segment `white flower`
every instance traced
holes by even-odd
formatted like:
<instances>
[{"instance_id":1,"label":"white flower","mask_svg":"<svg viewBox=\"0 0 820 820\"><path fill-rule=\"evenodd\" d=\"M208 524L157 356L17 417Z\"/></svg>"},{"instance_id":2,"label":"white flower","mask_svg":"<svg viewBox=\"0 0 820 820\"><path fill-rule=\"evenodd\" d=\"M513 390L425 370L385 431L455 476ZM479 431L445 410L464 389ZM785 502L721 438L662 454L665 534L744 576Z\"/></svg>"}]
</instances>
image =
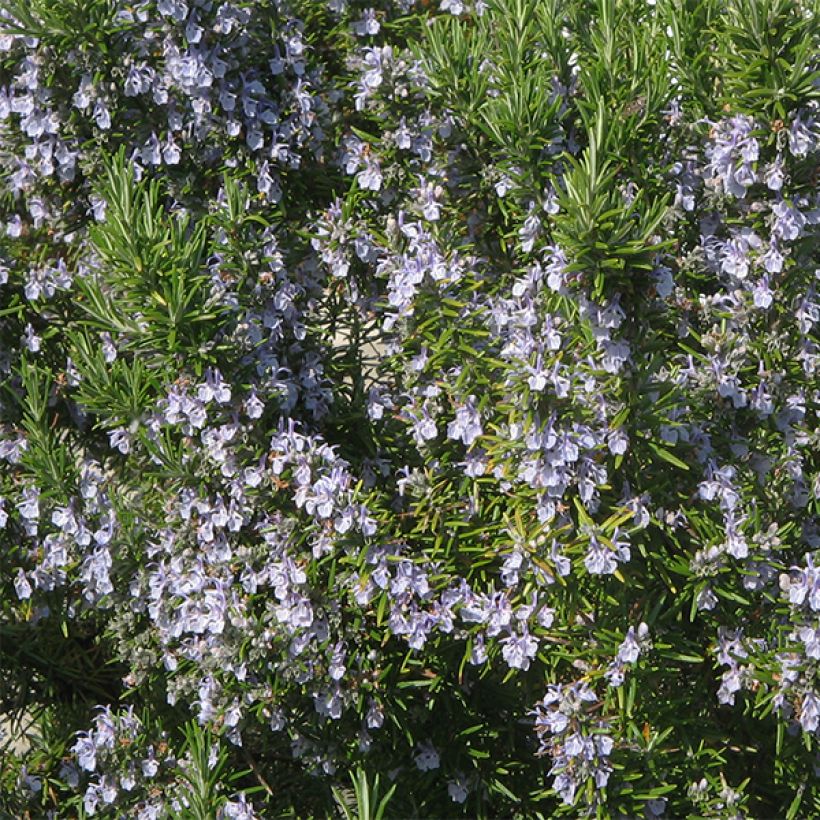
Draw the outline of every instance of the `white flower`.
<instances>
[{"instance_id":1,"label":"white flower","mask_svg":"<svg viewBox=\"0 0 820 820\"><path fill-rule=\"evenodd\" d=\"M448 793L452 801L456 803L462 804L466 801L469 791L464 775L459 772L454 779L448 782Z\"/></svg>"},{"instance_id":2,"label":"white flower","mask_svg":"<svg viewBox=\"0 0 820 820\"><path fill-rule=\"evenodd\" d=\"M39 499L40 493L39 489L32 487L26 487L22 492L23 499L17 506L21 516L25 519L30 520L37 520L40 514L39 503Z\"/></svg>"},{"instance_id":3,"label":"white flower","mask_svg":"<svg viewBox=\"0 0 820 820\"><path fill-rule=\"evenodd\" d=\"M32 593L32 589L25 573L22 568L19 568L14 584L15 590L20 600L24 600L30 598Z\"/></svg>"},{"instance_id":4,"label":"white flower","mask_svg":"<svg viewBox=\"0 0 820 820\"><path fill-rule=\"evenodd\" d=\"M438 769L440 765L440 758L438 753L430 741L419 745L419 750L414 759L418 769L422 771L428 771Z\"/></svg>"},{"instance_id":5,"label":"white flower","mask_svg":"<svg viewBox=\"0 0 820 820\"><path fill-rule=\"evenodd\" d=\"M96 767L96 747L90 735L87 734L79 737L72 750L77 757L80 767L87 771L95 771Z\"/></svg>"}]
</instances>

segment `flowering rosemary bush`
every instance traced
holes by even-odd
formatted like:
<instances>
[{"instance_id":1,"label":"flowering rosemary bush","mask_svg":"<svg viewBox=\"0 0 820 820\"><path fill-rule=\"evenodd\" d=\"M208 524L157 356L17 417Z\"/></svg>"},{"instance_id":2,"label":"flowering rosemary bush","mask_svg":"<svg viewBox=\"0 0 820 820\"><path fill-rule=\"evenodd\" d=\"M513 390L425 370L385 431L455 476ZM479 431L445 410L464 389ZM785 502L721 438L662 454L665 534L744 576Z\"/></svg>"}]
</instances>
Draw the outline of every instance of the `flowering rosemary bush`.
<instances>
[{"instance_id":1,"label":"flowering rosemary bush","mask_svg":"<svg viewBox=\"0 0 820 820\"><path fill-rule=\"evenodd\" d=\"M264 0L0 0L0 749L0 810L16 817L683 817L799 817L820 814L820 439L819 50L816 4L804 0Z\"/></svg>"}]
</instances>

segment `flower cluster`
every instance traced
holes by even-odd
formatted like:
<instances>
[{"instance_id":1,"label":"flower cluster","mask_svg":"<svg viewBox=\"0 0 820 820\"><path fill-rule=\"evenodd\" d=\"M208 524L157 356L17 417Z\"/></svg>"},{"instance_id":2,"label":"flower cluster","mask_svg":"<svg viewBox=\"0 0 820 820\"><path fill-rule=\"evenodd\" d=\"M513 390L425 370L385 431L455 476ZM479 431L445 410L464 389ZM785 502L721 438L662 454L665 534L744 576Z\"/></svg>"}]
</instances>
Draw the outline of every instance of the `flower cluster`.
<instances>
[{"instance_id":1,"label":"flower cluster","mask_svg":"<svg viewBox=\"0 0 820 820\"><path fill-rule=\"evenodd\" d=\"M588 704L598 701L595 693L583 680L565 685L552 685L535 709L535 726L539 741L539 754L551 756L553 763L549 773L555 777L553 786L566 804L573 805L578 788L591 779L596 789L604 789L613 770L608 758L615 742L607 732L606 722L591 720L587 714Z\"/></svg>"},{"instance_id":2,"label":"flower cluster","mask_svg":"<svg viewBox=\"0 0 820 820\"><path fill-rule=\"evenodd\" d=\"M812 792L820 718L820 417L820 307L817 31L805 0L708 0L695 12L670 3L618 2L268 0L8 0L0 10L0 647L8 675L0 686L0 708L37 724L24 738L0 736L10 764L0 774L0 811L15 816L328 816L355 794L373 806L381 783L395 815L603 816L782 815L820 811Z\"/></svg>"}]
</instances>

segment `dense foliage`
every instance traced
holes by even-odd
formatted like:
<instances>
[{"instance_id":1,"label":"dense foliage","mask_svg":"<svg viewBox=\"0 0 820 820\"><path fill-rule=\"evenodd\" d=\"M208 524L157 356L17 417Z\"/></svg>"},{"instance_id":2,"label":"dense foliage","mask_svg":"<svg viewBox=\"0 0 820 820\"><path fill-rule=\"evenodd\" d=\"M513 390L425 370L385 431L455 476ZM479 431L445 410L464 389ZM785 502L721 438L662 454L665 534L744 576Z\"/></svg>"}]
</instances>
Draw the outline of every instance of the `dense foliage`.
<instances>
[{"instance_id":1,"label":"dense foliage","mask_svg":"<svg viewBox=\"0 0 820 820\"><path fill-rule=\"evenodd\" d=\"M0 712L0 811L15 817L679 817L799 817L820 815L820 250L818 21L812 0L235 0L0 0Z\"/></svg>"}]
</instances>

